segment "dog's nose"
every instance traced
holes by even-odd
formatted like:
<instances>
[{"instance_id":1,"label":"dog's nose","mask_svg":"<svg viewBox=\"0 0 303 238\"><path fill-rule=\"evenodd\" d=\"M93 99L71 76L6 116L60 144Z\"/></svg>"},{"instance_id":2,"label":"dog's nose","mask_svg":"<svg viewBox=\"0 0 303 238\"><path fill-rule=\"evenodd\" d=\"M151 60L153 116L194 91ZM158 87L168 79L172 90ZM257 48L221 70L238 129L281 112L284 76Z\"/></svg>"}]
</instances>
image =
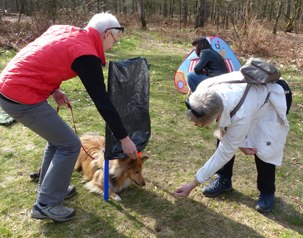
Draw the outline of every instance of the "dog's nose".
<instances>
[{"instance_id":1,"label":"dog's nose","mask_svg":"<svg viewBox=\"0 0 303 238\"><path fill-rule=\"evenodd\" d=\"M145 181L143 181L142 186L145 186Z\"/></svg>"}]
</instances>

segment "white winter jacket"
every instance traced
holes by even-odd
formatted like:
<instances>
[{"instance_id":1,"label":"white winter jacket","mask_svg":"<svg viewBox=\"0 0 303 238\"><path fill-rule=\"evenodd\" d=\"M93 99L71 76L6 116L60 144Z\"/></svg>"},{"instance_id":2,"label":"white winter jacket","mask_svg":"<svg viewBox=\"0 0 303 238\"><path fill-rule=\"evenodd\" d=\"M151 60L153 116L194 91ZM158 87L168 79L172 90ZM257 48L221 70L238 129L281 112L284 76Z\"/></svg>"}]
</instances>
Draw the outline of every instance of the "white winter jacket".
<instances>
[{"instance_id":1,"label":"white winter jacket","mask_svg":"<svg viewBox=\"0 0 303 238\"><path fill-rule=\"evenodd\" d=\"M244 102L240 108L232 118L230 118L230 113L239 102L245 90L246 84L237 84L223 83L212 86L218 92L222 99L224 105L224 109L217 123L217 130L222 132L219 145L216 151L213 155L197 173L196 178L200 184L208 180L224 165L229 161L240 147L253 148L258 148L257 156L265 162L277 165L281 165L284 146L289 129L289 125L286 116L286 102L283 88L279 85L274 83L270 83L266 85L255 85L251 87ZM244 77L239 71L230 73L208 79L200 83L197 88L197 92L202 91L214 82L234 80L240 80ZM269 92L271 92L267 103L264 102Z\"/></svg>"}]
</instances>

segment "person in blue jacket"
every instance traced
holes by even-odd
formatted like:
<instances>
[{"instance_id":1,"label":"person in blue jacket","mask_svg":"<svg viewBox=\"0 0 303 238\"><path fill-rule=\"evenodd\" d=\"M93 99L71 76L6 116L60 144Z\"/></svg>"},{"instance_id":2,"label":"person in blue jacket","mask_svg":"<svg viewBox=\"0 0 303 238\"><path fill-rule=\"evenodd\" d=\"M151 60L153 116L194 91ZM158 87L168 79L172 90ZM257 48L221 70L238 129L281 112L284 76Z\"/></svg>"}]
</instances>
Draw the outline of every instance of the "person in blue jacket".
<instances>
[{"instance_id":1,"label":"person in blue jacket","mask_svg":"<svg viewBox=\"0 0 303 238\"><path fill-rule=\"evenodd\" d=\"M198 62L194 68L194 71L187 72L187 81L192 93L194 92L199 83L204 80L210 77L218 76L229 72L223 58L219 53L212 49L211 45L206 38L201 37L196 39L191 43L194 47L196 53L199 58Z\"/></svg>"}]
</instances>

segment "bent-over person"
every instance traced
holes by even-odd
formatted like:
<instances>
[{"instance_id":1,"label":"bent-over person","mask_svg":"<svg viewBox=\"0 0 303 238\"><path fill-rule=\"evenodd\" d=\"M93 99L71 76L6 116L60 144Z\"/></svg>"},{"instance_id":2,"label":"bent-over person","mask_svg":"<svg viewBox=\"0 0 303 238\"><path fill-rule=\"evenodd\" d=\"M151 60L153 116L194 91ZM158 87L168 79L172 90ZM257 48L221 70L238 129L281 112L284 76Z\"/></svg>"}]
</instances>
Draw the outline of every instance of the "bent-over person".
<instances>
[{"instance_id":1,"label":"bent-over person","mask_svg":"<svg viewBox=\"0 0 303 238\"><path fill-rule=\"evenodd\" d=\"M137 148L130 138L115 107L112 103L106 91L102 68L105 64L105 50L112 49L113 45L123 30L115 16L108 13L101 13L93 16L85 28L67 25L53 25L45 33L21 50L9 63L0 75L0 107L11 116L47 141L41 168L37 197L30 215L36 219L50 219L56 222L63 222L72 219L75 215L75 209L62 206L63 200L73 196L76 191L74 186L69 186L73 170L81 148L81 142L76 133L62 119L53 107L48 104L47 100L51 94L57 104L61 106L69 102L65 93L60 90L61 83L78 75L100 114L104 119L117 140L121 142L123 151L131 158L138 158Z\"/></svg>"},{"instance_id":2,"label":"bent-over person","mask_svg":"<svg viewBox=\"0 0 303 238\"><path fill-rule=\"evenodd\" d=\"M201 191L207 196L215 196L222 191L228 191L232 190L232 185L231 181L232 173L232 168L235 153L239 149L246 155L254 155L258 174L257 181L257 186L260 193L255 209L261 212L267 212L271 211L273 203L275 190L275 167L281 165L283 157L283 151L289 129L289 124L286 117L291 101L291 97L286 97L283 87L279 85L287 83L281 79L276 83L269 83L265 85L252 85L242 105L231 119L230 114L240 100L246 88L246 84L222 83L209 86L219 81L241 80L244 76L239 72L233 72L216 77L211 78L201 82L194 93L189 98L186 102L187 108L186 113L189 119L197 126L201 127L208 126L217 119L217 129L214 133L218 139L217 149L213 155L197 173L195 178L189 183L174 191L174 194L181 197L185 197L189 195L193 188L209 180L216 173L219 175L207 186ZM222 173L223 167L232 160L232 164Z\"/></svg>"}]
</instances>

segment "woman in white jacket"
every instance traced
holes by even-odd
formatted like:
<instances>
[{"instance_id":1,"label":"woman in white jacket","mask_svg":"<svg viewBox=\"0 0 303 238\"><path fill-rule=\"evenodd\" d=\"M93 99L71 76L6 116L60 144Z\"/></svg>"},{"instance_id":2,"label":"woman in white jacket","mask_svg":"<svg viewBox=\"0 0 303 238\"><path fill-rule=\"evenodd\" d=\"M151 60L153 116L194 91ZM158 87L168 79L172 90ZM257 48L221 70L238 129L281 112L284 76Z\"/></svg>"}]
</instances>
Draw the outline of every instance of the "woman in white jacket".
<instances>
[{"instance_id":1,"label":"woman in white jacket","mask_svg":"<svg viewBox=\"0 0 303 238\"><path fill-rule=\"evenodd\" d=\"M214 132L219 141L217 149L214 154L197 173L194 180L180 188L175 190L174 194L181 197L187 197L194 187L209 180L218 170L232 159L238 149L247 155L255 155L255 158L258 174L257 184L260 191L260 196L255 209L261 212L270 212L274 198L275 186L275 165L281 165L283 154L283 149L289 129L289 125L286 116L287 106L284 91L282 87L275 83L270 83L266 85L255 85L251 87L243 104L231 119L230 113L236 106L240 100L245 90L246 84L222 83L211 86L214 82L222 82L232 80L241 80L244 76L239 72L234 72L206 80L199 84L196 90L186 102L187 108L186 114L195 125L201 127L210 125L213 121L217 120L218 129ZM229 180L225 186L225 191L231 190L231 174ZM217 183L226 181L226 180L217 181Z\"/></svg>"}]
</instances>

